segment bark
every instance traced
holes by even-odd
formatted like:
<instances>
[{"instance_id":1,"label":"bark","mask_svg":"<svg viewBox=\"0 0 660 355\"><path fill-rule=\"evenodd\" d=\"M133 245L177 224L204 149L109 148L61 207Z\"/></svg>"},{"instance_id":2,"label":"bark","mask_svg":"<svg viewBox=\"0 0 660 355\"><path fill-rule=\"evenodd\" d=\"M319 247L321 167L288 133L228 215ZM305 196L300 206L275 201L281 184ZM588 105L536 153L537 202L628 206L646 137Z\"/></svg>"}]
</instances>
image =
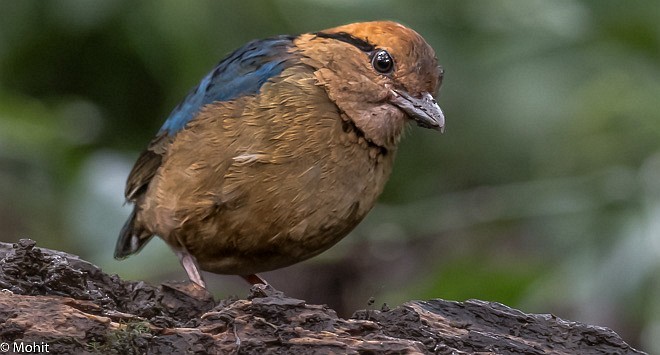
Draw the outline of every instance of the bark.
<instances>
[{"instance_id":1,"label":"bark","mask_svg":"<svg viewBox=\"0 0 660 355\"><path fill-rule=\"evenodd\" d=\"M628 345L611 329L562 320L552 315L524 313L497 303L474 300L455 302L441 300L411 301L393 309L359 310L349 319L340 319L332 309L287 296L269 286L254 285L246 299L232 299L216 301L204 290L191 283L170 283L155 287L143 282L124 281L115 275L108 275L92 264L66 253L35 247L35 241L25 239L15 244L0 243L0 341L10 346L9 354L20 344L42 352L75 354L134 354L223 353L260 354L281 353L396 354L405 353L473 354L643 354Z\"/></svg>"}]
</instances>

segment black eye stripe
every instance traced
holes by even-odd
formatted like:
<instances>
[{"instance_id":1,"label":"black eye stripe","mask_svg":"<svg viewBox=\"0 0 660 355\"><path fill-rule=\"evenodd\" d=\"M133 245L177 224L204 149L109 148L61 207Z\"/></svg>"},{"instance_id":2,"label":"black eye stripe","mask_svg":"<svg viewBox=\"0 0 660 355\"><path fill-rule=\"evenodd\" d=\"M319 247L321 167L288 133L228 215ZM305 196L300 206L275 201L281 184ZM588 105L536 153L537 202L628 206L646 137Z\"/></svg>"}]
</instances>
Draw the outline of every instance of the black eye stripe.
<instances>
[{"instance_id":1,"label":"black eye stripe","mask_svg":"<svg viewBox=\"0 0 660 355\"><path fill-rule=\"evenodd\" d=\"M356 47L364 52L371 52L375 50L375 46L372 44L366 41L353 36L345 32L331 33L318 32L314 34L318 37L333 39L348 43Z\"/></svg>"},{"instance_id":2,"label":"black eye stripe","mask_svg":"<svg viewBox=\"0 0 660 355\"><path fill-rule=\"evenodd\" d=\"M364 52L368 54L372 65L376 71L382 74L387 74L391 73L394 67L394 61L390 54L386 50L378 49L372 44L345 32L330 33L318 32L314 33L317 37L338 40L352 45Z\"/></svg>"}]
</instances>

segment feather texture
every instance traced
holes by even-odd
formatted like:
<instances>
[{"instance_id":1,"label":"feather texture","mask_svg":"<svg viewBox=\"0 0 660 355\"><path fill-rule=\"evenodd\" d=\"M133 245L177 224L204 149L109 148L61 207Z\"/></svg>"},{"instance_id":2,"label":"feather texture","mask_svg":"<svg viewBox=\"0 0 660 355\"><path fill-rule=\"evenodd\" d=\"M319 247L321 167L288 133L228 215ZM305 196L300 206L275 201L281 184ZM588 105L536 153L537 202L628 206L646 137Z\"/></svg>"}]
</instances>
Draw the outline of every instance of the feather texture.
<instances>
[{"instance_id":1,"label":"feather texture","mask_svg":"<svg viewBox=\"0 0 660 355\"><path fill-rule=\"evenodd\" d=\"M208 74L200 82L172 112L160 130L172 135L182 129L199 111L203 106L216 101L228 101L244 95L256 94L264 83L271 78L279 74L287 65L287 61L290 57L289 50L292 44L293 36L279 36L269 39L253 41L238 49L223 60Z\"/></svg>"}]
</instances>

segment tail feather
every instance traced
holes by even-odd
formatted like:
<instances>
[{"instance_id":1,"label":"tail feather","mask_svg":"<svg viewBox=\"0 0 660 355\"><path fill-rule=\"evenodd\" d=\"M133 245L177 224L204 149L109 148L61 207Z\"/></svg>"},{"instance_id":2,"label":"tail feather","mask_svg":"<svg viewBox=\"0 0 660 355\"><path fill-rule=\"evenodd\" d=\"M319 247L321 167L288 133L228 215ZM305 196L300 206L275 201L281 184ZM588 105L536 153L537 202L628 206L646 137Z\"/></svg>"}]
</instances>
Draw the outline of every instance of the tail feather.
<instances>
[{"instance_id":1,"label":"tail feather","mask_svg":"<svg viewBox=\"0 0 660 355\"><path fill-rule=\"evenodd\" d=\"M114 254L114 259L123 259L131 255L139 252L153 236L153 235L143 228L143 227L136 225L136 213L137 207L135 207L120 232L117 242Z\"/></svg>"}]
</instances>

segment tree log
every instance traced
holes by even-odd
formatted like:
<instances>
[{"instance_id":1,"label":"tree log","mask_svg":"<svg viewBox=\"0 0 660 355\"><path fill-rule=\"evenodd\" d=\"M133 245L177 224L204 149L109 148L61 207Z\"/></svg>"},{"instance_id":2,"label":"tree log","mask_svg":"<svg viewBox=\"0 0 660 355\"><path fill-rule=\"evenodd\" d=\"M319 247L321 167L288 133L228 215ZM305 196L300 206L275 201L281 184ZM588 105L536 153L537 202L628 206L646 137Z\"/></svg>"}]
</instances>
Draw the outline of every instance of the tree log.
<instances>
[{"instance_id":1,"label":"tree log","mask_svg":"<svg viewBox=\"0 0 660 355\"><path fill-rule=\"evenodd\" d=\"M5 353L33 350L37 352L76 354L222 354L226 353L263 354L277 353L400 354L644 354L632 348L610 329L562 320L552 315L524 313L497 303L474 300L455 302L437 299L426 301L411 301L393 309L359 310L349 319L339 318L333 310L323 305L314 305L287 296L269 286L253 286L246 299L215 300L204 290L191 283L169 283L156 287L143 282L124 281L115 275L108 275L92 264L68 253L35 247L35 241L24 239L15 244L0 243L0 338Z\"/></svg>"}]
</instances>

